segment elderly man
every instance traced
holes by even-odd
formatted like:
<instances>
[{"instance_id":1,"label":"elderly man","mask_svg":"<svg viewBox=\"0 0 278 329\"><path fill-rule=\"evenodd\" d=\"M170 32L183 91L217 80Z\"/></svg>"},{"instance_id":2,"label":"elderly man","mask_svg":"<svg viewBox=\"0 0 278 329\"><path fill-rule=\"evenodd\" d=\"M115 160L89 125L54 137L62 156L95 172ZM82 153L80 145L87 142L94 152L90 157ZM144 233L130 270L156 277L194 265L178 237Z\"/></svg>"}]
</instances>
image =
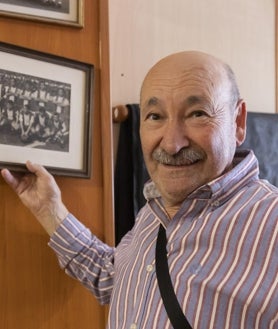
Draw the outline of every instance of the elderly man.
<instances>
[{"instance_id":1,"label":"elderly man","mask_svg":"<svg viewBox=\"0 0 278 329\"><path fill-rule=\"evenodd\" d=\"M103 303L111 303L108 324L109 329L139 328L144 329L165 329L176 328L171 322L165 309L157 279L156 255L158 231L165 229L168 266L173 287L180 309L194 329L271 329L278 328L278 260L277 256L278 214L278 189L258 177L258 163L252 151L235 151L245 138L246 110L244 101L240 97L234 75L229 66L212 56L199 52L181 52L162 59L148 73L143 83L141 93L141 118L140 133L145 161L151 178L144 190L147 202L138 215L134 227L122 240L116 249L103 244L68 211L61 199L60 191L51 175L41 166L27 162L27 167L32 175L19 176L4 169L2 175L37 218L51 236L50 245L57 254L60 264L68 274L80 280Z\"/></svg>"}]
</instances>

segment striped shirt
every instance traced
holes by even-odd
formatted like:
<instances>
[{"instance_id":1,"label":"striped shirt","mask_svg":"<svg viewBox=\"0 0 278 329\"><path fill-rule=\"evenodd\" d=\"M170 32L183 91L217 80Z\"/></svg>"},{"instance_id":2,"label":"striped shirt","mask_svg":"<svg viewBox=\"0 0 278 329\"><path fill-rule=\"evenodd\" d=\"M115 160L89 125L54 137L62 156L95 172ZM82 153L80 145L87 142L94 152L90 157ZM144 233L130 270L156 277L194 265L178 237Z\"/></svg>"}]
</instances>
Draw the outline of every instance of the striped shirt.
<instances>
[{"instance_id":1,"label":"striped shirt","mask_svg":"<svg viewBox=\"0 0 278 329\"><path fill-rule=\"evenodd\" d=\"M170 221L164 208L160 197L152 197L150 187L147 196L148 201L138 214L135 225L116 248L109 247L99 240L71 214L66 218L52 237L49 244L57 254L60 264L68 274L82 282L98 299L101 303L111 303L107 329L168 329L172 328L163 305L157 283L155 268L155 248L158 229L161 222L166 228L168 260L172 280L176 294L184 313L194 329L278 329L278 189L267 182L258 178L258 164L253 152L241 151L236 154L233 170L196 190L186 198L174 218Z\"/></svg>"}]
</instances>

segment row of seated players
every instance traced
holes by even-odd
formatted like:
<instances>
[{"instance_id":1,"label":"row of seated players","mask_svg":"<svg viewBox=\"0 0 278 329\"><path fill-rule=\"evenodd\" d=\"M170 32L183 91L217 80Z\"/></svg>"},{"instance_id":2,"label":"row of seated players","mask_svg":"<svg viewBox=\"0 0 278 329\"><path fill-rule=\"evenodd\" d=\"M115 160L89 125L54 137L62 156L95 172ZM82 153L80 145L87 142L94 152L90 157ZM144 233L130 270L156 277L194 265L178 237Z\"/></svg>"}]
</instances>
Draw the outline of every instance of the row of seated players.
<instances>
[{"instance_id":1,"label":"row of seated players","mask_svg":"<svg viewBox=\"0 0 278 329\"><path fill-rule=\"evenodd\" d=\"M23 143L30 143L36 141L57 143L63 147L68 140L68 119L60 111L50 112L46 110L44 103L39 103L37 110L32 110L28 102L24 102L22 108L18 109L17 108L12 100L8 100L0 111L0 132L6 132L6 138L9 138L9 134L16 134Z\"/></svg>"}]
</instances>

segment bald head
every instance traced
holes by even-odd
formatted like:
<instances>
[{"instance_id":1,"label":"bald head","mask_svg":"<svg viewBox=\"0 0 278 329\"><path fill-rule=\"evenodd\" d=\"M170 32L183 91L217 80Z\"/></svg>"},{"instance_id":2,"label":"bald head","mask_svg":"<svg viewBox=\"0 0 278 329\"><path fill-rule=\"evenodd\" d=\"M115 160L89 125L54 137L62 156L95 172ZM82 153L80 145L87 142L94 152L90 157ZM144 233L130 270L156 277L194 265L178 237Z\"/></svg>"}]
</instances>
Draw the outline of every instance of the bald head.
<instances>
[{"instance_id":1,"label":"bald head","mask_svg":"<svg viewBox=\"0 0 278 329\"><path fill-rule=\"evenodd\" d=\"M158 62L150 69L143 82L142 87L141 94L144 89L149 87L153 80L162 79L167 79L169 84L173 84L183 75L193 79L199 79L207 82L207 87L215 90L217 83L227 86L221 90L222 96L227 97L233 106L239 99L240 96L235 76L230 66L214 56L198 51L184 51L182 52L172 54L162 59ZM227 94L224 95L224 89Z\"/></svg>"}]
</instances>

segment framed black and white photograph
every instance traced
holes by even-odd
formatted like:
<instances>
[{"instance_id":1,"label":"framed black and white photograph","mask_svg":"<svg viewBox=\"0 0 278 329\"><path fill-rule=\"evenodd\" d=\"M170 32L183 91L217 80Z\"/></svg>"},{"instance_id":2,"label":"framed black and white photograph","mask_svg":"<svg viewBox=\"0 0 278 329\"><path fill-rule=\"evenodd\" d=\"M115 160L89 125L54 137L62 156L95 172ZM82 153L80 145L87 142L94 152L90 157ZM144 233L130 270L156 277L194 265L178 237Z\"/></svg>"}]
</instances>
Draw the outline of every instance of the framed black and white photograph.
<instances>
[{"instance_id":1,"label":"framed black and white photograph","mask_svg":"<svg viewBox=\"0 0 278 329\"><path fill-rule=\"evenodd\" d=\"M84 17L83 0L0 0L0 15L5 16L38 21L58 24L67 25L80 28L84 26Z\"/></svg>"},{"instance_id":2,"label":"framed black and white photograph","mask_svg":"<svg viewBox=\"0 0 278 329\"><path fill-rule=\"evenodd\" d=\"M79 62L23 48L0 42L0 168L6 167L12 170L24 170L26 161L30 160L43 165L54 174L87 178L90 177L91 150L91 126L93 106L93 81L94 69L93 65Z\"/></svg>"}]
</instances>

